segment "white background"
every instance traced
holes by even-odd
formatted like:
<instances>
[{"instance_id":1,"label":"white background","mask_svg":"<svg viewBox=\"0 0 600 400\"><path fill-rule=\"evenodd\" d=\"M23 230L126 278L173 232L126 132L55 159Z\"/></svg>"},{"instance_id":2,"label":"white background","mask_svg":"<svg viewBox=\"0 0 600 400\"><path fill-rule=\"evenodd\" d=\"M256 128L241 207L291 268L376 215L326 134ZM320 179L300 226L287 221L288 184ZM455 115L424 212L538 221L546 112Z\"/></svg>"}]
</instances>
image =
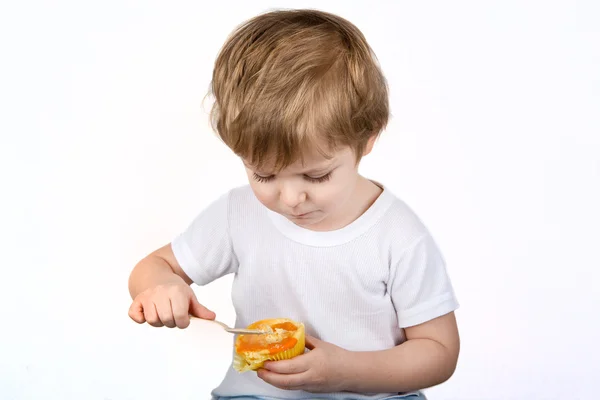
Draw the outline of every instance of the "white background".
<instances>
[{"instance_id":1,"label":"white background","mask_svg":"<svg viewBox=\"0 0 600 400\"><path fill-rule=\"evenodd\" d=\"M364 160L361 172L386 184L413 207L434 234L444 253L461 305L458 315L463 347L458 368L451 381L427 391L429 399L590 399L598 397L600 274L600 8L597 1L496 1L378 2L372 1L253 2L141 1L4 2L0 8L0 157L1 163L0 394L1 399L207 399L229 366L231 336L206 322L194 322L188 330L157 329L128 320L127 278L134 264L147 253L173 239L201 209L227 189L245 183L242 166L210 130L203 100L209 85L213 60L230 31L244 20L273 7L314 7L340 14L354 22L364 32L378 56L390 83L393 119L373 153ZM223 321L233 323L229 276L195 292Z\"/></svg>"}]
</instances>

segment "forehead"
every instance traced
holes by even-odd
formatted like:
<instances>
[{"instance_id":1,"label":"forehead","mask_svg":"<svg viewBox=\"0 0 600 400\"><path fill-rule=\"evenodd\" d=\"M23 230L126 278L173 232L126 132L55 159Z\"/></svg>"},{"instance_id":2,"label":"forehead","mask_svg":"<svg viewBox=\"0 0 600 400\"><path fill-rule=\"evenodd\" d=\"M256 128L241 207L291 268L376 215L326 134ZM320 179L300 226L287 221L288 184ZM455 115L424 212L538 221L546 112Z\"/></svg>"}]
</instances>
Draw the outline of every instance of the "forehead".
<instances>
[{"instance_id":1,"label":"forehead","mask_svg":"<svg viewBox=\"0 0 600 400\"><path fill-rule=\"evenodd\" d=\"M299 158L289 165L279 169L278 173L285 172L295 173L300 172L315 172L324 170L331 167L333 165L344 161L351 152L349 149L344 148L329 151L326 155L316 150L303 152ZM273 173L278 170L274 162L266 162L260 167L260 171ZM250 169L259 170L246 160L243 160L245 165Z\"/></svg>"}]
</instances>

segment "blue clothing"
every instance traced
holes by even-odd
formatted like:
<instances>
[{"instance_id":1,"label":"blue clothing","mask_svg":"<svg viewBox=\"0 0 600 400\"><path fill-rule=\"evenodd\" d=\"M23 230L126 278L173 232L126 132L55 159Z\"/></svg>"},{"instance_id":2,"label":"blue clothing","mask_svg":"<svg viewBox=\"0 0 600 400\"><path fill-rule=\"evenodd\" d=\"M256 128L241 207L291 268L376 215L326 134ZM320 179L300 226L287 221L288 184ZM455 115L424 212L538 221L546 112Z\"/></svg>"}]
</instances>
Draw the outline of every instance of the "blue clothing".
<instances>
[{"instance_id":1,"label":"blue clothing","mask_svg":"<svg viewBox=\"0 0 600 400\"><path fill-rule=\"evenodd\" d=\"M419 392L420 393L401 394L389 397L382 398L378 400L427 400L423 393ZM252 396L235 396L231 397L212 397L212 400L280 400L278 399L268 398L264 397ZM323 397L319 397L319 394L315 394L314 397L311 397L310 400L316 400L323 399ZM350 393L348 397L343 400L354 400Z\"/></svg>"}]
</instances>

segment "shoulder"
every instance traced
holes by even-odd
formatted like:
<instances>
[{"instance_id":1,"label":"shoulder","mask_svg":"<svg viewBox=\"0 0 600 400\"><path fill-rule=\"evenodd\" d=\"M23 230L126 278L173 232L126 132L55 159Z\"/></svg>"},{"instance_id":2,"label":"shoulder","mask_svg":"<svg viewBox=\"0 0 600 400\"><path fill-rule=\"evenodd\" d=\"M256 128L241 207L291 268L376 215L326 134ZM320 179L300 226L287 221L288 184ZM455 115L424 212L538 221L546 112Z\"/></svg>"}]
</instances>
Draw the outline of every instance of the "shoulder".
<instances>
[{"instance_id":1,"label":"shoulder","mask_svg":"<svg viewBox=\"0 0 600 400\"><path fill-rule=\"evenodd\" d=\"M217 223L222 223L226 222L229 226L232 221L236 221L240 215L250 215L258 213L262 205L259 203L249 185L235 187L223 192L211 201L200 213L197 217L203 220L210 220L221 221ZM222 221L224 217L227 221Z\"/></svg>"},{"instance_id":2,"label":"shoulder","mask_svg":"<svg viewBox=\"0 0 600 400\"><path fill-rule=\"evenodd\" d=\"M210 204L213 205L219 205L222 207L232 207L237 208L256 207L259 203L249 185L242 185L230 189L219 194Z\"/></svg>"},{"instance_id":3,"label":"shoulder","mask_svg":"<svg viewBox=\"0 0 600 400\"><path fill-rule=\"evenodd\" d=\"M246 229L251 226L263 221L267 214L267 209L256 197L249 184L247 184L230 189L225 195L229 225L232 228L241 229L242 227Z\"/></svg>"},{"instance_id":4,"label":"shoulder","mask_svg":"<svg viewBox=\"0 0 600 400\"><path fill-rule=\"evenodd\" d=\"M231 189L227 192L228 199L233 204L249 206L254 206L258 201L255 196L249 184L238 186Z\"/></svg>"},{"instance_id":5,"label":"shoulder","mask_svg":"<svg viewBox=\"0 0 600 400\"><path fill-rule=\"evenodd\" d=\"M389 205L375 227L379 250L390 266L403 262L418 262L426 259L443 261L442 252L427 225L408 203L393 193L389 188L384 186L384 193L388 198Z\"/></svg>"},{"instance_id":6,"label":"shoulder","mask_svg":"<svg viewBox=\"0 0 600 400\"><path fill-rule=\"evenodd\" d=\"M384 186L384 194L389 197L389 205L383 217L378 225L378 229L382 230L386 236L390 237L396 248L402 248L407 247L424 237L431 234L423 221L409 204L399 197L388 188Z\"/></svg>"},{"instance_id":7,"label":"shoulder","mask_svg":"<svg viewBox=\"0 0 600 400\"><path fill-rule=\"evenodd\" d=\"M258 200L249 184L239 186L231 189L224 195L231 215L235 215L240 213L245 214L257 212L261 211L264 207Z\"/></svg>"}]
</instances>

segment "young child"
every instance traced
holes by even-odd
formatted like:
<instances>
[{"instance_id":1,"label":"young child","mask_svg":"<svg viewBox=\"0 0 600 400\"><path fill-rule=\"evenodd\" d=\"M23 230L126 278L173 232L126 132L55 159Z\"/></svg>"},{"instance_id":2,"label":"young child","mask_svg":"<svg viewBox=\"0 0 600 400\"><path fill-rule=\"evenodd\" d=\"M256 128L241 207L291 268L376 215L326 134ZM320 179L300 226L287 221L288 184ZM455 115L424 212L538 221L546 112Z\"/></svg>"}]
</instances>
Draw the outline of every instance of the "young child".
<instances>
[{"instance_id":1,"label":"young child","mask_svg":"<svg viewBox=\"0 0 600 400\"><path fill-rule=\"evenodd\" d=\"M173 242L149 254L132 270L129 286L133 301L128 315L139 324L186 328L191 314L207 320L216 315L198 302L189 284L205 285L227 274L234 274L232 297L237 316L235 327L245 327L258 319L288 318L305 323L308 352L290 360L269 362L258 372L239 373L230 367L220 386L212 391L213 399L382 399L401 398L424 399L421 389L442 383L453 375L459 352L459 338L454 312L458 305L439 249L425 226L411 210L384 185L361 176L357 170L360 159L369 153L388 120L388 96L386 83L369 45L357 27L336 15L310 10L269 12L249 20L229 37L216 60L212 83L214 98L213 119L218 135L244 163L250 185L233 189L208 206Z\"/></svg>"}]
</instances>

